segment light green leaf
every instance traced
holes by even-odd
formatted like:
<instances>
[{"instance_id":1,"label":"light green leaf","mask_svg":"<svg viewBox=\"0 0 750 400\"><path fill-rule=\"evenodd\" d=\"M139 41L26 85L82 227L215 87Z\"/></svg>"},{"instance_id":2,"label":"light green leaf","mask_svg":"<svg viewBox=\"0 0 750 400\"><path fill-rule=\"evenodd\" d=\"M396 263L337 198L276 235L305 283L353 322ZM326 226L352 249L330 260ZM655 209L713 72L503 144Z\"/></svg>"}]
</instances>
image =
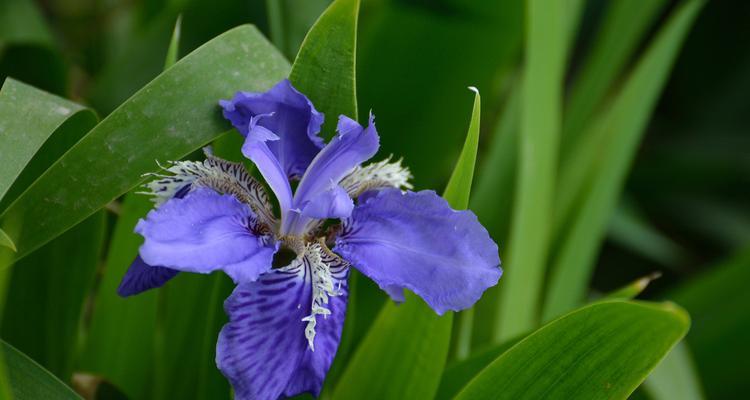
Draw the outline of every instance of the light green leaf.
<instances>
[{"instance_id":1,"label":"light green leaf","mask_svg":"<svg viewBox=\"0 0 750 400\"><path fill-rule=\"evenodd\" d=\"M0 246L2 246L6 247L10 249L14 252L18 251L17 250L12 240L7 234L6 232L1 229L0 230Z\"/></svg>"},{"instance_id":2,"label":"light green leaf","mask_svg":"<svg viewBox=\"0 0 750 400\"><path fill-rule=\"evenodd\" d=\"M687 344L684 341L677 344L661 363L658 365L644 383L644 387L652 400L671 400L675 399L686 400L700 400L704 398L697 373Z\"/></svg>"},{"instance_id":3,"label":"light green leaf","mask_svg":"<svg viewBox=\"0 0 750 400\"><path fill-rule=\"evenodd\" d=\"M433 398L436 394L449 349L453 319L452 312L440 317L413 293L407 292L404 304L398 305L390 301L383 307L372 327L353 356L334 391L333 399ZM478 92L474 104L474 109L463 149L449 184L446 188L444 196L454 209L465 209L468 203L478 143L480 110L480 102Z\"/></svg>"},{"instance_id":4,"label":"light green leaf","mask_svg":"<svg viewBox=\"0 0 750 400\"><path fill-rule=\"evenodd\" d=\"M290 82L311 100L317 109L325 114L324 135L330 137L340 114L356 119L358 116L356 98L356 52L359 0L335 0L324 12L305 37L290 73Z\"/></svg>"},{"instance_id":5,"label":"light green leaf","mask_svg":"<svg viewBox=\"0 0 750 400\"><path fill-rule=\"evenodd\" d=\"M0 346L5 363L8 379L8 384L13 397L19 400L34 399L63 400L80 400L81 398L71 389L53 375L44 369L34 361L5 342L0 339Z\"/></svg>"},{"instance_id":6,"label":"light green leaf","mask_svg":"<svg viewBox=\"0 0 750 400\"><path fill-rule=\"evenodd\" d=\"M1 215L4 223L24 228L14 235L11 230L6 229L18 247L17 259L22 257L63 232L139 183L143 173L155 170L155 160L172 160L180 158L213 140L230 126L218 113L217 100L231 96L237 90L265 90L286 75L289 68L279 53L251 26L243 26L229 31L194 51L142 89L106 118L49 169ZM30 224L23 221L35 221Z\"/></svg>"},{"instance_id":7,"label":"light green leaf","mask_svg":"<svg viewBox=\"0 0 750 400\"><path fill-rule=\"evenodd\" d=\"M587 143L580 146L577 150L598 162L590 168L592 175L577 208L578 212L567 231L560 236L562 243L553 265L552 274L543 312L544 319L548 320L573 308L584 299L597 250L606 230L606 224L616 204L630 164L643 132L680 47L703 3L701 0L686 0L675 10L645 53L609 109L594 126L586 138ZM564 173L561 179L561 187L567 186ZM579 156L572 160L581 160Z\"/></svg>"},{"instance_id":8,"label":"light green leaf","mask_svg":"<svg viewBox=\"0 0 750 400\"><path fill-rule=\"evenodd\" d=\"M550 238L549 221L552 216L557 164L557 147L561 121L563 76L565 64L565 41L566 33L564 2L548 2L540 0L531 0L527 4L526 64L522 89L521 124L518 180L515 197L511 233L506 260L507 271L500 294L499 320L495 335L496 341L500 342L535 327L539 319L538 310Z\"/></svg>"},{"instance_id":9,"label":"light green leaf","mask_svg":"<svg viewBox=\"0 0 750 400\"><path fill-rule=\"evenodd\" d=\"M593 304L575 311L546 325L527 337L500 356L471 381L457 396L457 400L510 399L566 398L585 399L625 399L631 394L676 343L686 334L690 324L687 312L670 303L658 304L653 303L613 301Z\"/></svg>"},{"instance_id":10,"label":"light green leaf","mask_svg":"<svg viewBox=\"0 0 750 400\"><path fill-rule=\"evenodd\" d=\"M638 279L612 292L605 295L600 301L617 300L629 300L636 297L653 281L661 277L661 273L657 272Z\"/></svg>"},{"instance_id":11,"label":"light green leaf","mask_svg":"<svg viewBox=\"0 0 750 400\"><path fill-rule=\"evenodd\" d=\"M176 63L179 58L179 51L181 31L182 19L182 15L179 15L175 23L172 35L170 41L165 60L164 70L169 68Z\"/></svg>"}]
</instances>

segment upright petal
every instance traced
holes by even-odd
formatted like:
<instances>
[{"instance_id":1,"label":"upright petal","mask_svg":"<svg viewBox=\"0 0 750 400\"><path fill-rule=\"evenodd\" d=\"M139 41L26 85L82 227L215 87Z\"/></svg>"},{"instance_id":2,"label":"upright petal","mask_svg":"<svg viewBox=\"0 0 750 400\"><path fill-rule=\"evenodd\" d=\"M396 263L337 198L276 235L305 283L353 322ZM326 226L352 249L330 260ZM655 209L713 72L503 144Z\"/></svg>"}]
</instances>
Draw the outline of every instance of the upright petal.
<instances>
[{"instance_id":1,"label":"upright petal","mask_svg":"<svg viewBox=\"0 0 750 400\"><path fill-rule=\"evenodd\" d=\"M291 209L292 203L292 190L282 165L276 156L269 148L268 143L281 140L280 138L266 128L258 124L258 121L268 116L266 115L260 115L252 118L249 124L250 129L242 148L242 153L254 163L276 196L279 203L282 219L284 219L287 213Z\"/></svg>"},{"instance_id":2,"label":"upright petal","mask_svg":"<svg viewBox=\"0 0 750 400\"><path fill-rule=\"evenodd\" d=\"M134 295L153 288L157 288L162 286L168 281L178 274L179 271L161 266L152 266L145 263L139 255L135 259L124 276L117 290L118 294L123 297Z\"/></svg>"},{"instance_id":3,"label":"upright petal","mask_svg":"<svg viewBox=\"0 0 750 400\"><path fill-rule=\"evenodd\" d=\"M270 236L260 231L254 214L249 206L240 202L230 195L221 195L209 189L197 188L183 198L174 198L164 203L160 208L150 211L148 215L137 224L136 231L146 239L140 249L140 254L144 262L151 265L158 265L181 271L207 273L217 270L223 270L236 282L241 283L256 280L258 276L271 268L273 256L277 249L277 245Z\"/></svg>"},{"instance_id":4,"label":"upright petal","mask_svg":"<svg viewBox=\"0 0 750 400\"><path fill-rule=\"evenodd\" d=\"M456 211L451 209L447 202L432 191L410 192L403 193L396 189L384 189L356 207L344 224L334 250L361 272L372 279L396 300L404 300L401 292L405 287L420 296L440 315L448 310L458 311L472 306L486 289L496 284L501 275L500 263L497 246L471 211Z\"/></svg>"},{"instance_id":5,"label":"upright petal","mask_svg":"<svg viewBox=\"0 0 750 400\"><path fill-rule=\"evenodd\" d=\"M326 255L322 258L315 255L321 247L308 246L305 257L297 259L288 267L273 270L261 277L258 281L239 285L225 303L225 308L230 320L221 331L217 345L216 361L219 368L230 381L235 391L235 399L275 400L282 396L289 397L306 392L318 396L322 387L323 381L334 357L339 343L346 309L348 267L340 262L340 258ZM321 287L335 290L335 296L321 295ZM325 264L323 274L320 269L321 261Z\"/></svg>"},{"instance_id":6,"label":"upright petal","mask_svg":"<svg viewBox=\"0 0 750 400\"><path fill-rule=\"evenodd\" d=\"M248 135L250 121L253 117L264 114L271 114L271 116L262 120L260 124L278 136L279 140L268 144L269 149L280 162L282 168L290 179L300 177L315 156L323 146L323 140L318 136L324 117L303 94L296 90L288 80L283 80L265 93L238 92L232 100L224 100L220 101L223 111L224 117L230 121L244 137Z\"/></svg>"},{"instance_id":7,"label":"upright petal","mask_svg":"<svg viewBox=\"0 0 750 400\"><path fill-rule=\"evenodd\" d=\"M294 208L301 208L316 198L320 194L330 190L360 164L373 156L379 148L379 138L374 123L374 118L371 114L367 128L364 128L355 121L342 115L339 120L337 129L338 133L313 160L299 184L294 197ZM284 231L299 234L299 229L307 224L302 217L294 221L291 217L284 225ZM325 218L340 218L340 215L329 215Z\"/></svg>"}]
</instances>

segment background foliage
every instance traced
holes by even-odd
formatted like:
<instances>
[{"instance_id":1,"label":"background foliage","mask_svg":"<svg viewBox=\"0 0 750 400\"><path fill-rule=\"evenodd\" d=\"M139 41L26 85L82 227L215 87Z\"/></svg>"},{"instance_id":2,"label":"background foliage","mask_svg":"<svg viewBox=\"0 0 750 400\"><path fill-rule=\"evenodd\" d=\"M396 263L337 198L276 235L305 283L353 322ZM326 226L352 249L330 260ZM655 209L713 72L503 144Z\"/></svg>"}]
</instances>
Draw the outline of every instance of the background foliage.
<instances>
[{"instance_id":1,"label":"background foliage","mask_svg":"<svg viewBox=\"0 0 750 400\"><path fill-rule=\"evenodd\" d=\"M471 310L437 319L415 296L396 308L370 281L353 276L353 291L343 342L324 389L323 398L540 398L625 398L629 396L657 399L735 398L750 390L750 347L744 337L750 327L749 292L743 287L750 277L750 165L749 112L750 56L746 41L748 4L739 1L661 0L468 0L336 0L303 43L306 33L331 2L326 0L110 0L1 0L0 5L0 78L7 78L0 92L0 329L4 362L0 364L0 398L77 398L67 385L84 397L101 399L226 398L230 388L213 364L215 339L225 319L220 305L232 288L227 277L182 274L162 289L123 300L114 291L141 243L131 228L151 205L145 197L129 193L158 160L180 159L212 141L218 155L238 160L237 137L220 117L214 102L239 90L263 90L287 75L328 115L376 113L383 153L403 157L414 173L416 187L442 189L453 207L473 209L500 245L506 276ZM469 84L483 93L473 104Z\"/></svg>"}]
</instances>

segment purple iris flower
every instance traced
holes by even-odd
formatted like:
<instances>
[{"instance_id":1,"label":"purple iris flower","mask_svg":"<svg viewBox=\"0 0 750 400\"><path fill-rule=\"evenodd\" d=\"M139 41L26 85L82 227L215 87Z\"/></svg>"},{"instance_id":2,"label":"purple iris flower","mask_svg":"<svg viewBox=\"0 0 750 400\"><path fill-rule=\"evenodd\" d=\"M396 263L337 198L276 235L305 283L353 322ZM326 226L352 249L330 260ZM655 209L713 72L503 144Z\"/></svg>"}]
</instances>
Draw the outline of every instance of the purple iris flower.
<instances>
[{"instance_id":1,"label":"purple iris flower","mask_svg":"<svg viewBox=\"0 0 750 400\"><path fill-rule=\"evenodd\" d=\"M204 162L185 161L173 163L147 185L158 206L135 226L145 240L136 259L117 290L123 297L161 286L181 271L207 273L222 269L238 284L224 305L229 321L218 336L216 364L233 386L236 399L275 399L307 392L317 396L337 350L346 312L349 267L353 267L372 279L396 301L404 301L403 288L420 295L438 314L470 308L487 288L496 284L501 275L497 246L471 211L455 211L435 191L403 191L411 188L409 169L389 159L363 166L377 151L380 143L371 114L366 128L348 117L339 116L336 136L327 145L318 135L324 116L285 79L265 93L237 93L233 99L220 101L224 115L245 138L242 153L254 163L278 200L279 219L264 189L241 164L224 161L208 153ZM274 256L282 249L293 252L295 258L286 266L273 266ZM300 180L293 193L291 180Z\"/></svg>"}]
</instances>

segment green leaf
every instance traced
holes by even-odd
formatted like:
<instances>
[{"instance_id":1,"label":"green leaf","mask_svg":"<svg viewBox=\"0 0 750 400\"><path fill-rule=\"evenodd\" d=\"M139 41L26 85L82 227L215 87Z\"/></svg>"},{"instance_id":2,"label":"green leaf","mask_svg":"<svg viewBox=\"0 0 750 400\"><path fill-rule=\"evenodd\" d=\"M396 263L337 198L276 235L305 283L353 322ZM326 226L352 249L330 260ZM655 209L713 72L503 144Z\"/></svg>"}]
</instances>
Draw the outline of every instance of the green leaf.
<instances>
[{"instance_id":1,"label":"green leaf","mask_svg":"<svg viewBox=\"0 0 750 400\"><path fill-rule=\"evenodd\" d=\"M619 300L629 300L636 297L653 281L661 277L661 273L657 272L638 279L612 292L605 295L600 301Z\"/></svg>"},{"instance_id":2,"label":"green leaf","mask_svg":"<svg viewBox=\"0 0 750 400\"><path fill-rule=\"evenodd\" d=\"M71 377L75 360L78 355L78 346L87 296L93 286L103 244L106 226L105 212L101 211L41 248L28 257L21 260L11 267L11 278L1 325L2 338L33 358L61 379L68 382Z\"/></svg>"},{"instance_id":3,"label":"green leaf","mask_svg":"<svg viewBox=\"0 0 750 400\"><path fill-rule=\"evenodd\" d=\"M54 41L51 33L46 25L42 16L32 0L5 0L0 5L0 51L6 45L10 43L17 44L35 44L39 45L52 46Z\"/></svg>"},{"instance_id":4,"label":"green leaf","mask_svg":"<svg viewBox=\"0 0 750 400\"><path fill-rule=\"evenodd\" d=\"M508 268L500 295L500 303L498 327L495 333L496 341L502 341L535 327L538 321L538 305L540 298L550 238L549 221L552 217L557 161L557 145L561 122L563 75L565 63L565 46L566 26L564 22L564 3L532 0L527 3L526 64L522 89L521 121L518 181L515 197L510 240L505 264Z\"/></svg>"},{"instance_id":5,"label":"green leaf","mask_svg":"<svg viewBox=\"0 0 750 400\"><path fill-rule=\"evenodd\" d=\"M661 363L658 365L644 383L645 388L652 400L670 400L674 399L687 400L700 400L704 398L697 373L687 345L684 341L677 344Z\"/></svg>"},{"instance_id":6,"label":"green leaf","mask_svg":"<svg viewBox=\"0 0 750 400\"><path fill-rule=\"evenodd\" d=\"M0 230L0 246L2 246L6 247L10 249L14 252L18 251L17 250L12 240L7 234L6 232L1 229Z\"/></svg>"},{"instance_id":7,"label":"green leaf","mask_svg":"<svg viewBox=\"0 0 750 400\"><path fill-rule=\"evenodd\" d=\"M683 41L704 2L700 0L686 0L675 10L645 53L609 109L592 128L586 139L587 143L581 145L577 151L598 161L590 169L592 176L579 202L578 211L568 230L559 236L563 242L554 261L548 294L545 300L543 318L548 320L573 308L582 301L585 296L596 254L606 230L606 224L616 204L630 164L654 106ZM563 172L560 187L566 187L568 183ZM581 160L580 156L572 159Z\"/></svg>"},{"instance_id":8,"label":"green leaf","mask_svg":"<svg viewBox=\"0 0 750 400\"><path fill-rule=\"evenodd\" d=\"M356 95L356 52L359 0L335 0L324 12L305 37L290 73L290 81L315 104L316 109L324 113L326 117L323 132L330 137L339 115L343 114L352 118L358 118Z\"/></svg>"},{"instance_id":9,"label":"green leaf","mask_svg":"<svg viewBox=\"0 0 750 400\"><path fill-rule=\"evenodd\" d=\"M334 391L333 399L433 398L437 391L450 344L453 313L439 316L414 294L407 292L404 304L397 305L390 301L385 304L373 325L353 356ZM480 100L477 92L474 103L474 108L465 143L450 182L445 191L444 198L456 209L465 209L468 203L478 144L480 108Z\"/></svg>"},{"instance_id":10,"label":"green leaf","mask_svg":"<svg viewBox=\"0 0 750 400\"><path fill-rule=\"evenodd\" d=\"M565 398L586 399L625 399L631 394L668 352L686 333L690 324L688 315L681 309L670 303L658 304L652 303L615 301L594 304L575 311L546 325L527 337L500 356L471 381L457 396L457 400Z\"/></svg>"},{"instance_id":11,"label":"green leaf","mask_svg":"<svg viewBox=\"0 0 750 400\"><path fill-rule=\"evenodd\" d=\"M7 367L8 384L13 397L20 400L33 399L66 400L80 400L81 398L71 389L53 375L44 369L33 360L2 340L0 340L3 358Z\"/></svg>"},{"instance_id":12,"label":"green leaf","mask_svg":"<svg viewBox=\"0 0 750 400\"><path fill-rule=\"evenodd\" d=\"M169 68L176 63L179 58L179 50L181 31L182 19L182 15L179 15L175 23L172 35L170 41L165 60L164 70Z\"/></svg>"},{"instance_id":13,"label":"green leaf","mask_svg":"<svg viewBox=\"0 0 750 400\"><path fill-rule=\"evenodd\" d=\"M68 119L79 113L92 114L83 107L72 102L42 91L8 77L0 90L0 119L3 123L0 127L0 148L9 149L0 153L0 181L0 201L7 194L11 187L42 147Z\"/></svg>"},{"instance_id":14,"label":"green leaf","mask_svg":"<svg viewBox=\"0 0 750 400\"><path fill-rule=\"evenodd\" d=\"M264 90L285 76L288 69L286 62L252 26L243 26L229 31L194 51L142 89L99 124L49 169L1 215L4 223L23 228L17 233L5 228L18 247L17 259L22 257L63 232L139 183L143 173L155 170L154 160L175 160L208 143L230 127L218 111L217 100L231 96L237 90ZM36 221L30 225L23 221Z\"/></svg>"}]
</instances>

